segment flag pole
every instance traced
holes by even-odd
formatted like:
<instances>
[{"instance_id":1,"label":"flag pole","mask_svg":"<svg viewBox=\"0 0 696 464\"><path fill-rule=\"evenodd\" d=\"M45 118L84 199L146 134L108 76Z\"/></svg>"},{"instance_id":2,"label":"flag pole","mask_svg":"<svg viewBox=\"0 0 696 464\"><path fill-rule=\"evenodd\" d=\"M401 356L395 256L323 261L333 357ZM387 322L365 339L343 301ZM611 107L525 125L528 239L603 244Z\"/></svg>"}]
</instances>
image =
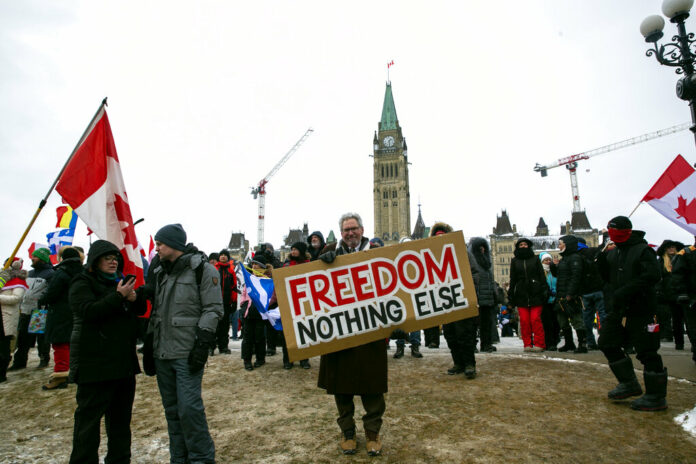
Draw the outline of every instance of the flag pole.
<instances>
[{"instance_id":1,"label":"flag pole","mask_svg":"<svg viewBox=\"0 0 696 464\"><path fill-rule=\"evenodd\" d=\"M105 97L85 130L79 140L68 159L64 165L53 183L46 194L40 202L39 206L35 212L29 224L22 235L8 260L2 269L7 269L12 262L18 251L35 222L38 216L46 204L48 198L56 186L67 166L83 142L92 127L95 120L104 107L107 106L107 97Z\"/></svg>"},{"instance_id":2,"label":"flag pole","mask_svg":"<svg viewBox=\"0 0 696 464\"><path fill-rule=\"evenodd\" d=\"M641 200L632 211L628 216L630 218L635 212L642 203L643 203L642 200Z\"/></svg>"}]
</instances>

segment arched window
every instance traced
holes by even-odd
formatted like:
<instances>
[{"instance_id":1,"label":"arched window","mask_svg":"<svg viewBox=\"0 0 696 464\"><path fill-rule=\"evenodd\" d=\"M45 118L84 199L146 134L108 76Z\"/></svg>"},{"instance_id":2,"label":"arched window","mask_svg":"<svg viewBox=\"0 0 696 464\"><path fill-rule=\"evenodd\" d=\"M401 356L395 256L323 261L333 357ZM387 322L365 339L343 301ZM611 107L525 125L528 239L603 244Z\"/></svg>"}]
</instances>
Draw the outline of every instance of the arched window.
<instances>
[{"instance_id":1,"label":"arched window","mask_svg":"<svg viewBox=\"0 0 696 464\"><path fill-rule=\"evenodd\" d=\"M385 175L384 171L384 167L382 164L381 169L381 177L383 178Z\"/></svg>"}]
</instances>

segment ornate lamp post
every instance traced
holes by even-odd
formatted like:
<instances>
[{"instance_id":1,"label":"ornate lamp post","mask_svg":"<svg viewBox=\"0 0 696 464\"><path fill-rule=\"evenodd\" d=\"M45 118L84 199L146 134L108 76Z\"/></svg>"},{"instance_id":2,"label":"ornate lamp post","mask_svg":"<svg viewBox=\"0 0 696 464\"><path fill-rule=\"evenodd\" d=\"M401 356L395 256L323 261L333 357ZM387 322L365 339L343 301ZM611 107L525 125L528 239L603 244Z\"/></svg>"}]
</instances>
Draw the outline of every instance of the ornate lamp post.
<instances>
[{"instance_id":1,"label":"ornate lamp post","mask_svg":"<svg viewBox=\"0 0 696 464\"><path fill-rule=\"evenodd\" d=\"M655 56L658 62L663 65L678 68L674 71L685 76L677 81L676 88L677 96L681 99L689 102L693 126L690 129L696 137L696 77L694 67L696 55L692 50L695 39L694 33L686 33L685 22L693 5L694 0L664 0L662 6L662 12L669 20L677 26L678 34L672 37L673 42L658 46L658 42L663 36L663 30L665 22L662 16L652 15L644 19L640 26L640 30L646 42L652 43L654 48L647 50L646 56Z\"/></svg>"}]
</instances>

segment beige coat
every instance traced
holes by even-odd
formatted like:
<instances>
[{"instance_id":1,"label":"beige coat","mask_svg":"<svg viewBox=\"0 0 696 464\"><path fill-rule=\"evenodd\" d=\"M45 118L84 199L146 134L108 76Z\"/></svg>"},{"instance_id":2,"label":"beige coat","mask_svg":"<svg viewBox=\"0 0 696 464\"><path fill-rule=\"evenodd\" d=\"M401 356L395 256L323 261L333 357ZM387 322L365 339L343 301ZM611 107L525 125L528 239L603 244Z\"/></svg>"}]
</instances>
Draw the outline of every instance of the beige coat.
<instances>
[{"instance_id":1,"label":"beige coat","mask_svg":"<svg viewBox=\"0 0 696 464\"><path fill-rule=\"evenodd\" d=\"M3 325L5 336L17 337L19 317L20 311L19 307L26 290L24 287L18 286L13 288L3 288L0 292L0 305L2 312Z\"/></svg>"}]
</instances>

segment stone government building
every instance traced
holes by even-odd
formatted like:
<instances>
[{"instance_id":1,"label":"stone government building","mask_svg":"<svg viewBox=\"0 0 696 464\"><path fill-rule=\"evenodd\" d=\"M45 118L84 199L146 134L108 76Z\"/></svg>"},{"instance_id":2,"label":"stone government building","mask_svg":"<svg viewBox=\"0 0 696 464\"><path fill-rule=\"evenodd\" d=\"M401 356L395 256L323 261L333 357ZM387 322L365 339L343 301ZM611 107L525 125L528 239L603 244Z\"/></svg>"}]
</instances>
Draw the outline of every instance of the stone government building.
<instances>
[{"instance_id":1,"label":"stone government building","mask_svg":"<svg viewBox=\"0 0 696 464\"><path fill-rule=\"evenodd\" d=\"M550 235L548 227L541 216L533 237L517 233L516 225L511 223L506 210L502 210L502 214L497 216L496 225L489 236L493 265L494 277L497 282L501 284L509 281L509 274L510 262L514 255L514 245L519 238L528 238L533 242L535 255L545 251L555 257L559 257L558 241L561 236L571 234L585 239L589 247L597 247L599 242L599 231L591 227L585 211L572 213L571 221L561 226L559 235Z\"/></svg>"}]
</instances>

